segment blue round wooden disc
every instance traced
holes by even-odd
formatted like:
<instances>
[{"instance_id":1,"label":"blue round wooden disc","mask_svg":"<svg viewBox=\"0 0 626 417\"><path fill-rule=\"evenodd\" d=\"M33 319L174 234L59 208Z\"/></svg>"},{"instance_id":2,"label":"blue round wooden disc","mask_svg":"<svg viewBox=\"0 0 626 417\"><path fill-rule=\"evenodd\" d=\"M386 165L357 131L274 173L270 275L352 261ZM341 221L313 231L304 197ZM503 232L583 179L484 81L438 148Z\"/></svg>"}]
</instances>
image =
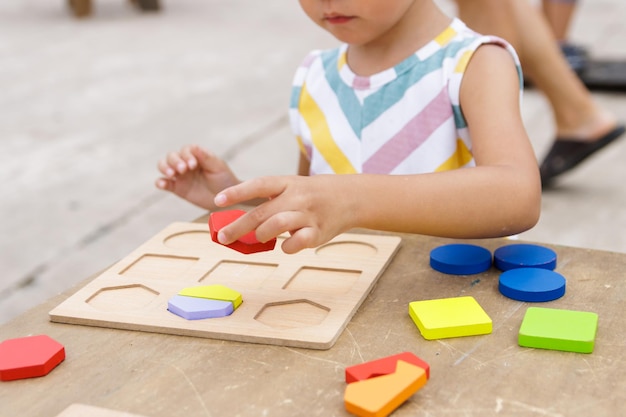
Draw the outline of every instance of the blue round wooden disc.
<instances>
[{"instance_id":1,"label":"blue round wooden disc","mask_svg":"<svg viewBox=\"0 0 626 417\"><path fill-rule=\"evenodd\" d=\"M492 264L492 256L490 251L480 246L468 244L448 244L433 249L430 254L430 264L433 269L447 274L460 275L468 275L480 273L489 269Z\"/></svg>"},{"instance_id":2,"label":"blue round wooden disc","mask_svg":"<svg viewBox=\"0 0 626 417\"><path fill-rule=\"evenodd\" d=\"M528 267L552 270L556 269L557 257L555 252L547 247L531 244L513 244L504 246L495 249L494 256L494 265L502 271L507 271L516 268L524 268Z\"/></svg>"},{"instance_id":3,"label":"blue round wooden disc","mask_svg":"<svg viewBox=\"0 0 626 417\"><path fill-rule=\"evenodd\" d=\"M561 274L547 269L539 268L517 268L503 272L499 278L499 289L502 294L509 298L520 301L531 302L542 302L551 301L560 298L565 294L566 280Z\"/></svg>"}]
</instances>

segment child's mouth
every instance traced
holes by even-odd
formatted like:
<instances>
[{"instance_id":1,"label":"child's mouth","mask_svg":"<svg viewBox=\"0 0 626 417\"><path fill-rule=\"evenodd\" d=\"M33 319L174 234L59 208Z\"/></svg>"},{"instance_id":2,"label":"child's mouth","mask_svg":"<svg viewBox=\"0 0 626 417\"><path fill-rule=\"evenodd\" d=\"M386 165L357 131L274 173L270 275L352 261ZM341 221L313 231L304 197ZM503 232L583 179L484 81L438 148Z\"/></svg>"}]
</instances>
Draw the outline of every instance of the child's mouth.
<instances>
[{"instance_id":1,"label":"child's mouth","mask_svg":"<svg viewBox=\"0 0 626 417\"><path fill-rule=\"evenodd\" d=\"M350 21L355 18L353 16L333 15L326 15L328 16L324 16L324 20L325 20L331 24L342 24L346 23Z\"/></svg>"}]
</instances>

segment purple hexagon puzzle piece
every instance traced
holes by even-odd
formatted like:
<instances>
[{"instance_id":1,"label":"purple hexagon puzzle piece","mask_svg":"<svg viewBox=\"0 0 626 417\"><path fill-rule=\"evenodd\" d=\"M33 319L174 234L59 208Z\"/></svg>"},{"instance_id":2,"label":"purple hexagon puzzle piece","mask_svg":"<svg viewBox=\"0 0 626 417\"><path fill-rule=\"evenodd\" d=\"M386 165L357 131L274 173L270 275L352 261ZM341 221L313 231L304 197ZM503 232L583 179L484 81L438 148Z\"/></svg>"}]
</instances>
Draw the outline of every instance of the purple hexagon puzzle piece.
<instances>
[{"instance_id":1,"label":"purple hexagon puzzle piece","mask_svg":"<svg viewBox=\"0 0 626 417\"><path fill-rule=\"evenodd\" d=\"M231 302L225 301L176 295L168 300L168 310L173 313L188 320L195 320L209 318L215 318L224 317L232 314L234 308Z\"/></svg>"}]
</instances>

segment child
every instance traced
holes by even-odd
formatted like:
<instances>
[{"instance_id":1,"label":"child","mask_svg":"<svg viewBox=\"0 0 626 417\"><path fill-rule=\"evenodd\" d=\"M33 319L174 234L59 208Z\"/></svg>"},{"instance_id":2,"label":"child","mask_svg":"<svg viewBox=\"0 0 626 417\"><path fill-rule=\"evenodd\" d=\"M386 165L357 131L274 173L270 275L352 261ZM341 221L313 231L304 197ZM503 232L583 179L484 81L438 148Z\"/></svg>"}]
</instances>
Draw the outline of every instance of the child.
<instances>
[{"instance_id":1,"label":"child","mask_svg":"<svg viewBox=\"0 0 626 417\"><path fill-rule=\"evenodd\" d=\"M224 245L232 242L253 229L258 240L266 241L286 231L291 235L281 244L284 252L291 253L323 244L339 234L356 227L396 232L407 232L455 238L478 238L504 236L528 230L539 220L541 189L537 163L520 115L521 72L515 51L501 39L481 36L470 31L461 21L449 18L430 0L299 0L305 14L344 44L335 50L311 53L296 72L290 110L291 124L301 147L298 176L263 177L241 182L221 159L195 145L170 154L158 165L163 177L157 180L156 185L208 210L253 201L258 204L247 214L221 230L218 238Z\"/></svg>"}]
</instances>

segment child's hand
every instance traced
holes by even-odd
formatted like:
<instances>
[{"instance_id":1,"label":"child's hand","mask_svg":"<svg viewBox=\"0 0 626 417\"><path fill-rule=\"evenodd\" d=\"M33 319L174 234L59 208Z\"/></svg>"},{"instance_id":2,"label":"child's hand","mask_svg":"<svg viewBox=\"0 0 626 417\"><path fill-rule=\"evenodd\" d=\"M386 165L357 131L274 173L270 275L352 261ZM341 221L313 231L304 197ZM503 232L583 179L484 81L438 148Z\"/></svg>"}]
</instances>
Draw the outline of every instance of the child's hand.
<instances>
[{"instance_id":1,"label":"child's hand","mask_svg":"<svg viewBox=\"0 0 626 417\"><path fill-rule=\"evenodd\" d=\"M215 204L221 208L249 200L261 198L268 199L228 226L221 229L218 238L221 244L229 244L252 230L256 230L256 238L263 243L285 232L292 234L283 242L282 248L285 253L295 253L303 249L315 247L327 242L337 235L351 229L356 223L356 211L350 197L355 194L351 191L351 176L326 175L314 176L288 176L256 178L226 189L218 194L215 199Z\"/></svg>"},{"instance_id":2,"label":"child's hand","mask_svg":"<svg viewBox=\"0 0 626 417\"><path fill-rule=\"evenodd\" d=\"M178 152L170 152L165 159L158 162L158 170L165 176L156 180L156 186L163 190L170 191L196 205L209 210L214 209L215 205L213 201L216 194L225 188L240 183L225 162L221 159L196 145L189 145L184 147Z\"/></svg>"}]
</instances>

